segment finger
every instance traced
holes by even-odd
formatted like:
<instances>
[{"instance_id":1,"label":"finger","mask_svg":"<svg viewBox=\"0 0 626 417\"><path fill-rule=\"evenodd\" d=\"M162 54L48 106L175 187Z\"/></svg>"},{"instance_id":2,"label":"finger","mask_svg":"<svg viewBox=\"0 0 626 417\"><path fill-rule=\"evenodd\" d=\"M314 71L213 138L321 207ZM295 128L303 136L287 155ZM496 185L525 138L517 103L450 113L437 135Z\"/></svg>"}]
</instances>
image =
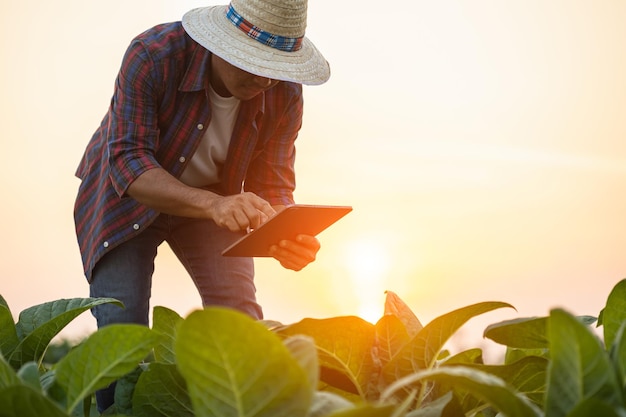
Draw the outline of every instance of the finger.
<instances>
[{"instance_id":1,"label":"finger","mask_svg":"<svg viewBox=\"0 0 626 417\"><path fill-rule=\"evenodd\" d=\"M283 261L281 262L280 262L283 267L287 269L292 270L297 272L303 269L306 265L295 264L295 263L288 261Z\"/></svg>"},{"instance_id":2,"label":"finger","mask_svg":"<svg viewBox=\"0 0 626 417\"><path fill-rule=\"evenodd\" d=\"M250 224L252 223L247 213L243 210L235 210L232 215L232 226L231 231L239 231L248 229L248 227L254 227Z\"/></svg>"},{"instance_id":3,"label":"finger","mask_svg":"<svg viewBox=\"0 0 626 417\"><path fill-rule=\"evenodd\" d=\"M294 256L292 252L279 248L277 245L273 245L270 249L270 255L274 257L284 268L296 271L299 271L305 267L309 262L304 261L300 258Z\"/></svg>"},{"instance_id":4,"label":"finger","mask_svg":"<svg viewBox=\"0 0 626 417\"><path fill-rule=\"evenodd\" d=\"M321 248L321 245L317 238L313 236L302 234L296 236L296 239L295 239L297 243L307 247L307 248L316 252Z\"/></svg>"},{"instance_id":5,"label":"finger","mask_svg":"<svg viewBox=\"0 0 626 417\"><path fill-rule=\"evenodd\" d=\"M267 220L268 216L254 207L244 207L243 211L245 215L247 224L250 228L255 229Z\"/></svg>"},{"instance_id":6,"label":"finger","mask_svg":"<svg viewBox=\"0 0 626 417\"><path fill-rule=\"evenodd\" d=\"M288 251L309 263L314 261L318 252L320 248L319 242L315 238L309 239L296 238L296 241L283 240L278 243L279 247ZM299 239L304 241L298 241Z\"/></svg>"},{"instance_id":7,"label":"finger","mask_svg":"<svg viewBox=\"0 0 626 417\"><path fill-rule=\"evenodd\" d=\"M254 194L250 194L254 197L251 201L254 207L260 212L268 218L276 214L276 212L269 202L268 202L260 197L259 197Z\"/></svg>"},{"instance_id":8,"label":"finger","mask_svg":"<svg viewBox=\"0 0 626 417\"><path fill-rule=\"evenodd\" d=\"M291 241L282 241L277 245L273 245L270 249L270 255L279 261L282 265L291 269L297 268L296 270L302 269L305 266L312 262L316 259L316 251L308 249Z\"/></svg>"}]
</instances>

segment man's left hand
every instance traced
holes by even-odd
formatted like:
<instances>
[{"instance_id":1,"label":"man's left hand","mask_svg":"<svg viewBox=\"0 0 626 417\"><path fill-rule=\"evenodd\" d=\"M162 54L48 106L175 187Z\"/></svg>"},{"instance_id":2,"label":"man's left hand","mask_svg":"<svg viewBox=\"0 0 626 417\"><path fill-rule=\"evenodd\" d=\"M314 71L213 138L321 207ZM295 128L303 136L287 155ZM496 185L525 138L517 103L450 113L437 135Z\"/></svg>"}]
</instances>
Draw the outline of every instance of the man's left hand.
<instances>
[{"instance_id":1,"label":"man's left hand","mask_svg":"<svg viewBox=\"0 0 626 417\"><path fill-rule=\"evenodd\" d=\"M316 259L316 255L320 248L320 243L314 236L304 235L298 235L295 240L282 240L276 245L270 246L270 255L280 262L283 267L296 271L299 271Z\"/></svg>"}]
</instances>

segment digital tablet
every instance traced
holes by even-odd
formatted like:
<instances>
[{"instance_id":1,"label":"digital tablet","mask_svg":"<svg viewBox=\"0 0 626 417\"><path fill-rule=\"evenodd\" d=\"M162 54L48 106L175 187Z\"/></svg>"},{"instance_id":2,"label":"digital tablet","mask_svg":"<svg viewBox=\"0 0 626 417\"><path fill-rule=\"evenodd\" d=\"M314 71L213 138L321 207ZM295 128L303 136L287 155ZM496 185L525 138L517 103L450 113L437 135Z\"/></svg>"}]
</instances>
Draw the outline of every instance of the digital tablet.
<instances>
[{"instance_id":1,"label":"digital tablet","mask_svg":"<svg viewBox=\"0 0 626 417\"><path fill-rule=\"evenodd\" d=\"M294 240L297 235L302 234L315 236L351 211L353 207L347 206L333 206L296 204L286 208L272 217L256 229L245 235L227 248L222 252L222 256L257 257L269 257L269 247L283 240Z\"/></svg>"}]
</instances>

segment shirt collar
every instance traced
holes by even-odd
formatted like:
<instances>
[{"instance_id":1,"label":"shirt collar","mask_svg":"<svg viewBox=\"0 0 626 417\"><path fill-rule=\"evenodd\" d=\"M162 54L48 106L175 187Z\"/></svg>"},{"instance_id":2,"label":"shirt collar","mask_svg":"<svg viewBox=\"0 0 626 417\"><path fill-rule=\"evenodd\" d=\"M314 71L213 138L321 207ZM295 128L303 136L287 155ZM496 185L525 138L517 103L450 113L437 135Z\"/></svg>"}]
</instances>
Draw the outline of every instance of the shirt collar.
<instances>
[{"instance_id":1,"label":"shirt collar","mask_svg":"<svg viewBox=\"0 0 626 417\"><path fill-rule=\"evenodd\" d=\"M179 91L186 92L208 90L210 79L210 62L211 52L193 40L194 47L193 53L185 74L179 86ZM253 110L256 113L264 113L265 109L265 103L264 96L264 92L249 100L242 102L242 107L249 111Z\"/></svg>"},{"instance_id":2,"label":"shirt collar","mask_svg":"<svg viewBox=\"0 0 626 417\"><path fill-rule=\"evenodd\" d=\"M192 41L194 49L185 74L179 86L179 91L186 92L195 91L199 91L208 89L209 78L210 58L211 52L194 41Z\"/></svg>"}]
</instances>

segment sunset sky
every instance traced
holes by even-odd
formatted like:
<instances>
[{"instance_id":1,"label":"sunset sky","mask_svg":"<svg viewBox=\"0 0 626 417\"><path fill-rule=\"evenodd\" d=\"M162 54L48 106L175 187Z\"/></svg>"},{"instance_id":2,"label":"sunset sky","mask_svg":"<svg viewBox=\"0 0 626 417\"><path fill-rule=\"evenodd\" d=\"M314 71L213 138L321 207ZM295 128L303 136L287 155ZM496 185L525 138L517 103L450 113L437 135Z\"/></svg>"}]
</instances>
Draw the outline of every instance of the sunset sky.
<instances>
[{"instance_id":1,"label":"sunset sky","mask_svg":"<svg viewBox=\"0 0 626 417\"><path fill-rule=\"evenodd\" d=\"M300 273L284 270L271 259L257 261L257 290L267 318L287 323L310 317L360 315L373 321L381 315L385 289L398 293L424 323L451 310L482 301L507 301L518 311L499 311L475 320L466 340L480 340L483 326L506 318L545 315L556 305L578 314L598 315L612 287L626 275L626 29L626 2L619 0L456 0L375 2L368 0L310 0L307 35L331 63L332 79L322 86L305 87L305 120L298 141L296 200L300 203L353 205L354 211L318 237L323 245L317 261ZM26 0L5 2L0 6L2 161L0 171L3 211L0 220L0 290L15 314L32 305L61 298L84 297L88 294L74 233L72 211L78 181L73 174L87 142L106 111L121 58L132 37L158 23L177 20L190 8L222 2L139 0L126 1ZM161 246L151 303L176 309L182 316L201 305L191 281L165 244ZM68 334L80 334L96 328L88 312L68 328Z\"/></svg>"}]
</instances>

